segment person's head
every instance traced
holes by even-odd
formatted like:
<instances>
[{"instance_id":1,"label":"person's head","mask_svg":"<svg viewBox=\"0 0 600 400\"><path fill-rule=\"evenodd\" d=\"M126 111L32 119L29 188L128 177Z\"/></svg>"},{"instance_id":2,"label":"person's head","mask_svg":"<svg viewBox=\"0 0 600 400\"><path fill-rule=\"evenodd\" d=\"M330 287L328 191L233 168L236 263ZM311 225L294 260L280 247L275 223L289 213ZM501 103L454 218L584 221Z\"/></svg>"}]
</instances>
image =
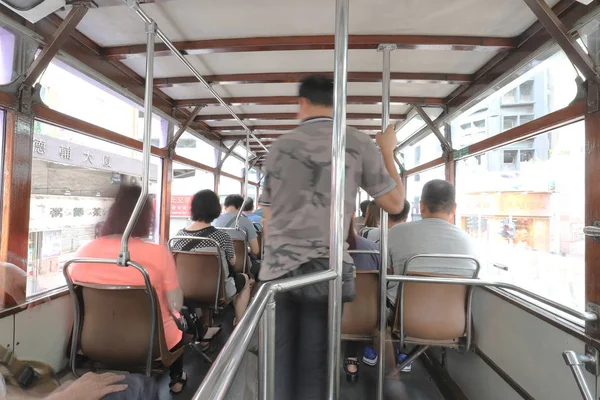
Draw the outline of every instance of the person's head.
<instances>
[{"instance_id":1,"label":"person's head","mask_svg":"<svg viewBox=\"0 0 600 400\"><path fill-rule=\"evenodd\" d=\"M228 211L238 211L242 206L244 202L244 198L241 195L235 194L231 195L229 195L225 198L224 205L225 209Z\"/></svg>"},{"instance_id":2,"label":"person's head","mask_svg":"<svg viewBox=\"0 0 600 400\"><path fill-rule=\"evenodd\" d=\"M221 207L219 198L215 192L209 189L200 191L193 196L191 207L191 219L198 222L204 222L208 224L212 223L215 219L219 217L221 213Z\"/></svg>"},{"instance_id":3,"label":"person's head","mask_svg":"<svg viewBox=\"0 0 600 400\"><path fill-rule=\"evenodd\" d=\"M422 218L439 218L449 221L451 217L455 212L456 208L455 195L455 189L452 184L444 180L437 179L428 182L423 186L420 203L420 207Z\"/></svg>"},{"instance_id":4,"label":"person's head","mask_svg":"<svg viewBox=\"0 0 600 400\"><path fill-rule=\"evenodd\" d=\"M117 194L114 202L109 211L107 218L102 227L102 236L115 235L122 235L134 210L136 204L141 194L141 187L132 185L122 185ZM154 209L151 203L147 198L135 226L134 227L131 236L141 238L148 237L154 215Z\"/></svg>"},{"instance_id":5,"label":"person's head","mask_svg":"<svg viewBox=\"0 0 600 400\"><path fill-rule=\"evenodd\" d=\"M369 200L365 200L360 203L360 207L361 215L362 217L366 217L367 209L369 205L372 202Z\"/></svg>"},{"instance_id":6,"label":"person's head","mask_svg":"<svg viewBox=\"0 0 600 400\"><path fill-rule=\"evenodd\" d=\"M404 202L404 206L403 211L397 214L390 214L389 213L388 224L390 228L395 225L401 223L406 222L407 219L410 211L410 204L405 198Z\"/></svg>"},{"instance_id":7,"label":"person's head","mask_svg":"<svg viewBox=\"0 0 600 400\"><path fill-rule=\"evenodd\" d=\"M332 80L324 76L318 75L313 75L305 78L301 81L299 89L298 100L299 106L298 117L301 121L312 117L325 116L333 116L333 99L334 85Z\"/></svg>"},{"instance_id":8,"label":"person's head","mask_svg":"<svg viewBox=\"0 0 600 400\"><path fill-rule=\"evenodd\" d=\"M365 217L365 227L370 227L375 228L379 227L380 221L380 214L381 208L372 200L367 207L367 211Z\"/></svg>"},{"instance_id":9,"label":"person's head","mask_svg":"<svg viewBox=\"0 0 600 400\"><path fill-rule=\"evenodd\" d=\"M250 213L254 211L254 201L252 198L248 198L244 204L243 212L246 213Z\"/></svg>"}]
</instances>

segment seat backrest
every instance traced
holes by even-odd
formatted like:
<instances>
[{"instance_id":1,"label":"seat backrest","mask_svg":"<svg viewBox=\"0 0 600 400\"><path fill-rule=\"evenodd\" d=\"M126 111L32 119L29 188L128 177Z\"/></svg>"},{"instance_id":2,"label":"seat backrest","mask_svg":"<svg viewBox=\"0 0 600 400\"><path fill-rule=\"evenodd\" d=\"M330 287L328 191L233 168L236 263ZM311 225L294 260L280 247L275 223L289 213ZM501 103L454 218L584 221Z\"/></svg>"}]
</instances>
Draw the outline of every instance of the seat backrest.
<instances>
[{"instance_id":1,"label":"seat backrest","mask_svg":"<svg viewBox=\"0 0 600 400\"><path fill-rule=\"evenodd\" d=\"M260 253L258 256L259 259L263 259L263 253L264 249L263 244L263 237L264 235L262 229L261 231L257 231L257 239L260 252Z\"/></svg>"},{"instance_id":2,"label":"seat backrest","mask_svg":"<svg viewBox=\"0 0 600 400\"><path fill-rule=\"evenodd\" d=\"M246 273L248 268L248 264L247 260L248 256L248 246L247 233L241 228L237 229L233 228L217 228L228 234L232 239L236 258L236 262L234 266L235 271L241 273Z\"/></svg>"},{"instance_id":3,"label":"seat backrest","mask_svg":"<svg viewBox=\"0 0 600 400\"><path fill-rule=\"evenodd\" d=\"M407 282L399 286L398 290L395 319L393 329L395 333L400 334L401 330L400 322L403 318L404 327L403 332L405 337L416 338L424 340L453 340L466 335L468 298L471 288L465 285L422 283ZM456 277L451 275L409 273L408 275L438 277Z\"/></svg>"},{"instance_id":4,"label":"seat backrest","mask_svg":"<svg viewBox=\"0 0 600 400\"><path fill-rule=\"evenodd\" d=\"M145 287L117 286L100 285L74 282L81 311L81 326L79 343L82 353L92 360L100 362L110 367L123 368L144 366L148 355L148 343L151 323L150 318L150 308L148 294ZM161 344L166 347L160 307L156 301L156 310L157 314L155 336L153 348L153 360L161 356Z\"/></svg>"},{"instance_id":5,"label":"seat backrest","mask_svg":"<svg viewBox=\"0 0 600 400\"><path fill-rule=\"evenodd\" d=\"M226 296L225 289L225 273L216 249L208 249L199 251L172 251L175 259L178 279L181 288L186 299L201 304L222 304L225 300Z\"/></svg>"},{"instance_id":6,"label":"seat backrest","mask_svg":"<svg viewBox=\"0 0 600 400\"><path fill-rule=\"evenodd\" d=\"M354 301L344 304L342 320L342 335L352 335L369 336L374 334L378 328L379 303L378 298L379 282L379 271L366 271L356 270L355 286L356 294Z\"/></svg>"}]
</instances>

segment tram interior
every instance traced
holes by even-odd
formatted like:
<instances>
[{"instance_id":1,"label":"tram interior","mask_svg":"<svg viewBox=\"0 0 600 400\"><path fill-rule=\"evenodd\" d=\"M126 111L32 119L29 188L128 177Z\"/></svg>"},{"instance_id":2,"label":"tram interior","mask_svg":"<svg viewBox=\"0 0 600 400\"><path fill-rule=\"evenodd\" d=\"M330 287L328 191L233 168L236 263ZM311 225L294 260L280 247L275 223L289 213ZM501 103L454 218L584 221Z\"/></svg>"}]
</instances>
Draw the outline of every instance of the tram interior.
<instances>
[{"instance_id":1,"label":"tram interior","mask_svg":"<svg viewBox=\"0 0 600 400\"><path fill-rule=\"evenodd\" d=\"M600 336L597 324L600 292L593 280L600 268L600 245L587 228L600 218L600 193L597 189L600 149L600 123L598 107L600 2L596 1L555 0L345 1L349 8L346 123L373 137L382 129L382 90L389 84L389 121L397 127L397 161L411 206L409 221L421 220L419 205L422 186L431 179L446 179L456 186L458 207L454 222L477 243L482 265L479 279L491 283L472 288L473 341L468 349L431 346L414 361L411 372L399 372L386 365L383 389L379 387L378 368L360 364L358 383L349 383L339 363L339 399L448 399L495 400L600 398ZM120 185L147 179L149 197L157 213L147 240L164 245L189 223L191 197L202 188L216 191L222 203L226 195L241 194L256 200L260 197L270 145L301 122L296 117L298 82L310 74L324 74L332 78L343 72L335 69L336 20L339 0L272 1L116 0L26 2L0 0L0 129L2 200L0 262L15 265L26 282L15 297L8 272L0 280L0 344L20 359L48 363L63 381L73 378L69 362L74 317L73 302L63 274L64 265L80 246L95 238ZM213 315L213 324L222 328L206 352L213 365L190 348L186 348L184 369L190 379L181 394L170 394L168 372L156 373L160 399L209 399L199 394L211 370L228 364L220 352L235 341L233 306ZM238 400L263 399L257 328L232 380L215 398ZM152 19L180 54L176 55L157 37L153 57L153 75L147 76L147 27L136 8ZM152 92L152 116L144 129L144 97ZM391 45L388 83L381 45ZM143 145L151 145L148 175L143 172ZM562 353L572 350L579 356L569 365ZM359 191L356 204L369 197ZM367 295L384 302L373 289Z\"/></svg>"}]
</instances>

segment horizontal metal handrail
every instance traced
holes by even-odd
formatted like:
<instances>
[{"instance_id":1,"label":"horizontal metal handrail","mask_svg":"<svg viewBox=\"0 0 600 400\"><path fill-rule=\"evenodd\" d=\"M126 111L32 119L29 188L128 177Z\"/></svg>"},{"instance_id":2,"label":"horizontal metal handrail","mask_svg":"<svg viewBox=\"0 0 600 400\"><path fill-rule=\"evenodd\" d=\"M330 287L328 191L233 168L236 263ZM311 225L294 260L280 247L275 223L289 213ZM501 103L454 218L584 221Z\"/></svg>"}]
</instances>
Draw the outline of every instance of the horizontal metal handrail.
<instances>
[{"instance_id":1,"label":"horizontal metal handrail","mask_svg":"<svg viewBox=\"0 0 600 400\"><path fill-rule=\"evenodd\" d=\"M356 249L358 250L348 250L348 253L351 254L374 254L379 255L381 251L377 250L360 250Z\"/></svg>"},{"instance_id":2,"label":"horizontal metal handrail","mask_svg":"<svg viewBox=\"0 0 600 400\"><path fill-rule=\"evenodd\" d=\"M283 292L314 284L328 281L336 278L337 274L333 269L327 271L274 281L263 284L250 304L206 376L201 385L194 395L192 400L211 400L224 399L231 385L264 311L268 303L276 293Z\"/></svg>"},{"instance_id":3,"label":"horizontal metal handrail","mask_svg":"<svg viewBox=\"0 0 600 400\"><path fill-rule=\"evenodd\" d=\"M503 288L523 294L535 300L557 309L569 315L587 322L598 320L598 315L587 311L583 312L577 311L518 286L508 283L468 278L452 278L430 277L420 277L408 275L387 275L387 281L394 282L400 282L447 284L457 284L470 286Z\"/></svg>"}]
</instances>

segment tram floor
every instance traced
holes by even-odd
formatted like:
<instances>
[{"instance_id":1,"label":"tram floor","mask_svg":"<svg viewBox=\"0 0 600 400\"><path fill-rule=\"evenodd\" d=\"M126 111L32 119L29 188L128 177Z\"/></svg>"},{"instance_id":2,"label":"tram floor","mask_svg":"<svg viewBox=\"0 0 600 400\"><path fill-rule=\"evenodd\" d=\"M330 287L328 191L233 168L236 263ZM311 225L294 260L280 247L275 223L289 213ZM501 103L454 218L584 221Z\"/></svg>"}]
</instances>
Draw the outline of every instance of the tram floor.
<instances>
[{"instance_id":1,"label":"tram floor","mask_svg":"<svg viewBox=\"0 0 600 400\"><path fill-rule=\"evenodd\" d=\"M444 399L422 364L418 361L413 364L412 373L402 373L400 380L386 380L384 388L386 400L440 400ZM168 388L169 377L167 372L159 378L159 400L186 400L191 399L210 368L209 364L200 357L191 349L186 349L184 356L184 368L188 376L188 382L181 394L171 395ZM361 364L360 369L360 377L358 382L353 384L346 381L344 372L340 365L341 400L370 400L376 398L377 368ZM248 353L227 397L228 400L255 400L257 396L255 392L257 388L256 379L257 359L255 355ZM215 358L232 331L233 310L226 309L217 317L215 322L222 325L222 331L215 340L214 347L208 354L211 358ZM248 391L247 376L250 388Z\"/></svg>"}]
</instances>

